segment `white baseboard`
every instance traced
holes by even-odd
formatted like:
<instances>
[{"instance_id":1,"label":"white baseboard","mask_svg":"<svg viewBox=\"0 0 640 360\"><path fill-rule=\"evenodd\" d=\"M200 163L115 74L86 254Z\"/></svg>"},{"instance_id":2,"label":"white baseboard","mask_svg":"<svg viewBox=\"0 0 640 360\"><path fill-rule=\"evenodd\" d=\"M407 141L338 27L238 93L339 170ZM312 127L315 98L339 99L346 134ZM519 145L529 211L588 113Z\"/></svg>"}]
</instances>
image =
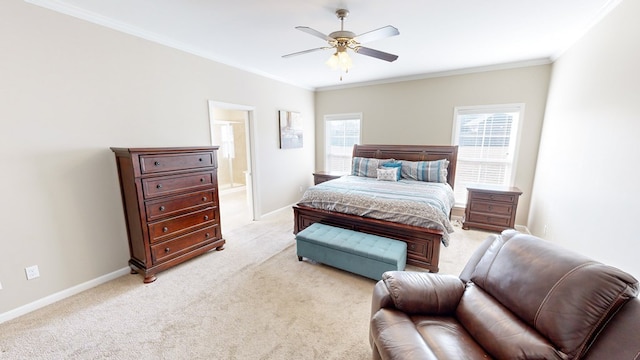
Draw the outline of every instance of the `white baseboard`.
<instances>
[{"instance_id":1,"label":"white baseboard","mask_svg":"<svg viewBox=\"0 0 640 360\"><path fill-rule=\"evenodd\" d=\"M268 213L262 214L259 219L257 219L255 220L260 220L266 217L268 217L277 214L282 211L288 210L292 210L292 207L298 203L294 203L289 205L288 205L270 212Z\"/></svg>"},{"instance_id":2,"label":"white baseboard","mask_svg":"<svg viewBox=\"0 0 640 360\"><path fill-rule=\"evenodd\" d=\"M126 267L107 274L53 294L12 310L0 314L0 324L44 307L97 286L112 280L130 273L130 267Z\"/></svg>"}]
</instances>

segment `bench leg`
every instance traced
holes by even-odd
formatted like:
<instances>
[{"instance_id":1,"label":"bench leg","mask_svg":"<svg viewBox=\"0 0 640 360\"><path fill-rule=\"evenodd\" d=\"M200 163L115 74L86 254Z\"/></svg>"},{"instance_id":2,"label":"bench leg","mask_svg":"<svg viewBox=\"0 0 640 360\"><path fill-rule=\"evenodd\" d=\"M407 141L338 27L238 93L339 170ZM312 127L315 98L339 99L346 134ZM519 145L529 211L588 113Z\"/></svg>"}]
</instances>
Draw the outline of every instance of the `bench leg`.
<instances>
[{"instance_id":1,"label":"bench leg","mask_svg":"<svg viewBox=\"0 0 640 360\"><path fill-rule=\"evenodd\" d=\"M298 256L298 261L303 261L303 257L302 256Z\"/></svg>"}]
</instances>

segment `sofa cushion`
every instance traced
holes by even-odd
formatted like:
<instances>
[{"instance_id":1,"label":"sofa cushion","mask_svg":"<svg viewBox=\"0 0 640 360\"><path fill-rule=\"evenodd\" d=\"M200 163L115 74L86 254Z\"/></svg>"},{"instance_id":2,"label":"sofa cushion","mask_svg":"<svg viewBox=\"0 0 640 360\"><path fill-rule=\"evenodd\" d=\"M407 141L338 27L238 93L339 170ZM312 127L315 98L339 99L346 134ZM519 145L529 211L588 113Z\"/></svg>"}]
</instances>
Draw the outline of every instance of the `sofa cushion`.
<instances>
[{"instance_id":1,"label":"sofa cushion","mask_svg":"<svg viewBox=\"0 0 640 360\"><path fill-rule=\"evenodd\" d=\"M566 355L557 350L550 342L534 329L523 322L490 295L471 282L468 284L456 311L456 318L468 331L475 340L494 357L500 359L567 359Z\"/></svg>"},{"instance_id":2,"label":"sofa cushion","mask_svg":"<svg viewBox=\"0 0 640 360\"><path fill-rule=\"evenodd\" d=\"M455 317L429 316L418 315L410 317L415 325L423 340L435 355L437 359L491 359L488 353L481 347L458 321ZM403 359L419 359L418 357L408 356Z\"/></svg>"},{"instance_id":3,"label":"sofa cushion","mask_svg":"<svg viewBox=\"0 0 640 360\"><path fill-rule=\"evenodd\" d=\"M613 314L630 298L638 294L638 281L631 276L615 268L601 264L581 255L562 248L555 244L519 233L499 248L490 247L478 264L470 279L526 323L534 328L553 343L556 347L571 358L580 357L609 318Z\"/></svg>"},{"instance_id":4,"label":"sofa cushion","mask_svg":"<svg viewBox=\"0 0 640 360\"><path fill-rule=\"evenodd\" d=\"M451 275L446 275L416 272L388 271L383 274L382 279L388 289L395 308L410 314L449 315L454 313L464 289L464 285L458 277Z\"/></svg>"},{"instance_id":5,"label":"sofa cushion","mask_svg":"<svg viewBox=\"0 0 640 360\"><path fill-rule=\"evenodd\" d=\"M381 358L386 359L419 359L423 360L438 359L489 359L488 355L471 337L463 327L453 317L433 316L410 316L403 312L393 309L381 309L373 315L371 322L371 335Z\"/></svg>"}]
</instances>

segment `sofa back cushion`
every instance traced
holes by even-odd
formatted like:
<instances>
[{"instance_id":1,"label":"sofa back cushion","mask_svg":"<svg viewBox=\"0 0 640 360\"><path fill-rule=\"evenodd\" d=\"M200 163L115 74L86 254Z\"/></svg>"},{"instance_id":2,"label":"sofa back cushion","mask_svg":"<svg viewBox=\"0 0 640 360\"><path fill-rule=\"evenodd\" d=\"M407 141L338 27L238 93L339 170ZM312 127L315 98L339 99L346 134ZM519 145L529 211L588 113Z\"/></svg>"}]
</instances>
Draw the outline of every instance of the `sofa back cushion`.
<instances>
[{"instance_id":1,"label":"sofa back cushion","mask_svg":"<svg viewBox=\"0 0 640 360\"><path fill-rule=\"evenodd\" d=\"M495 299L473 283L469 282L456 310L456 317L477 343L495 358L515 360L522 359L566 359L567 355L555 349L555 345L551 343L533 328L521 320Z\"/></svg>"},{"instance_id":2,"label":"sofa back cushion","mask_svg":"<svg viewBox=\"0 0 640 360\"><path fill-rule=\"evenodd\" d=\"M586 350L603 325L628 299L638 294L638 281L630 275L612 267L597 262L551 243L529 235L517 234L507 241L490 247L478 263L471 277L471 281L477 285L525 323L532 327L570 358L579 358Z\"/></svg>"}]
</instances>

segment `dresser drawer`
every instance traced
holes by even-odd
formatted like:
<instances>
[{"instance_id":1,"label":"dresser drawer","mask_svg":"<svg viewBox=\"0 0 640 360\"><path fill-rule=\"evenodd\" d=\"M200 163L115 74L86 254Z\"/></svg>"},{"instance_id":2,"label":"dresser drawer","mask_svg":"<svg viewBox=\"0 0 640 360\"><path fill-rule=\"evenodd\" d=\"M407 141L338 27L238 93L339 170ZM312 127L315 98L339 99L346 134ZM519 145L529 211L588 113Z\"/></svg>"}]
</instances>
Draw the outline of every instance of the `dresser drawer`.
<instances>
[{"instance_id":1,"label":"dresser drawer","mask_svg":"<svg viewBox=\"0 0 640 360\"><path fill-rule=\"evenodd\" d=\"M494 215L479 213L470 212L466 221L474 223L481 223L491 225L501 226L502 227L507 228L511 227L510 220L511 222L511 217L505 217Z\"/></svg>"},{"instance_id":2,"label":"dresser drawer","mask_svg":"<svg viewBox=\"0 0 640 360\"><path fill-rule=\"evenodd\" d=\"M210 172L201 172L182 175L148 178L142 180L143 191L145 199L156 197L201 190L212 187L214 183L214 173Z\"/></svg>"},{"instance_id":3,"label":"dresser drawer","mask_svg":"<svg viewBox=\"0 0 640 360\"><path fill-rule=\"evenodd\" d=\"M214 191L210 190L177 197L160 199L146 202L145 204L147 219L150 221L165 217L177 215L181 213L193 211L201 207L212 206L217 203L217 199L214 198Z\"/></svg>"},{"instance_id":4,"label":"dresser drawer","mask_svg":"<svg viewBox=\"0 0 640 360\"><path fill-rule=\"evenodd\" d=\"M215 208L207 208L207 209L157 222L151 223L148 225L149 231L149 238L151 243L159 242L173 236L186 232L191 231L195 228L208 224L215 224L219 222L215 215L216 213Z\"/></svg>"},{"instance_id":5,"label":"dresser drawer","mask_svg":"<svg viewBox=\"0 0 640 360\"><path fill-rule=\"evenodd\" d=\"M147 174L170 171L193 169L215 166L216 162L212 152L203 152L201 153L175 154L159 155L146 155L140 156L140 169L142 174Z\"/></svg>"},{"instance_id":6,"label":"dresser drawer","mask_svg":"<svg viewBox=\"0 0 640 360\"><path fill-rule=\"evenodd\" d=\"M482 192L472 192L470 195L470 200L477 200L496 201L510 203L514 203L519 195L509 194L502 194Z\"/></svg>"},{"instance_id":7,"label":"dresser drawer","mask_svg":"<svg viewBox=\"0 0 640 360\"><path fill-rule=\"evenodd\" d=\"M220 230L219 226L212 226L189 233L165 242L151 246L151 254L154 263L165 261L171 258L176 257L189 251L194 248L199 247L211 241L214 241L221 238Z\"/></svg>"},{"instance_id":8,"label":"dresser drawer","mask_svg":"<svg viewBox=\"0 0 640 360\"><path fill-rule=\"evenodd\" d=\"M510 216L513 211L513 206L509 204L496 202L472 201L470 208L472 212L487 212L492 214L501 215L505 215Z\"/></svg>"}]
</instances>

